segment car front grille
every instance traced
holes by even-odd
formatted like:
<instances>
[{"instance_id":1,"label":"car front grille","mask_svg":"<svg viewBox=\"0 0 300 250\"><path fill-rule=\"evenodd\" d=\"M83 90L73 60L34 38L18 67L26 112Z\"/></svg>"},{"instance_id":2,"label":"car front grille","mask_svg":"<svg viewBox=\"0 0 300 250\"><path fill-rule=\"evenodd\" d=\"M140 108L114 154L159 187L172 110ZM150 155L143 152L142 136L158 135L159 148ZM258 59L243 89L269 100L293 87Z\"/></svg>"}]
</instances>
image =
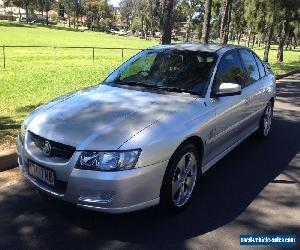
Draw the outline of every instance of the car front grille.
<instances>
[{"instance_id":1,"label":"car front grille","mask_svg":"<svg viewBox=\"0 0 300 250\"><path fill-rule=\"evenodd\" d=\"M47 139L37 135L29 131L28 130L28 135L29 135L31 140L35 145L38 148L42 151L45 144L45 142L49 142L51 146L51 151L49 155L47 156L52 157L57 157L65 159L70 159L74 153L76 149L76 148L71 146L56 142Z\"/></svg>"}]
</instances>

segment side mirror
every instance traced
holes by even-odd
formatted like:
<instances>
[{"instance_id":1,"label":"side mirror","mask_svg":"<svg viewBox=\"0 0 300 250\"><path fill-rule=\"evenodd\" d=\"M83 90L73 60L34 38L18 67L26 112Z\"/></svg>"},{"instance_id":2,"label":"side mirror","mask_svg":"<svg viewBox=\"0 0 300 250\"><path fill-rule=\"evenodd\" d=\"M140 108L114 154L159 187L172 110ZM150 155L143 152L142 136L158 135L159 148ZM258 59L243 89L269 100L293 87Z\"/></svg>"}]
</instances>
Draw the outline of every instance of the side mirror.
<instances>
[{"instance_id":1,"label":"side mirror","mask_svg":"<svg viewBox=\"0 0 300 250\"><path fill-rule=\"evenodd\" d=\"M229 96L240 95L241 93L241 85L233 83L222 83L219 87L219 88L215 94L214 97L222 97Z\"/></svg>"}]
</instances>

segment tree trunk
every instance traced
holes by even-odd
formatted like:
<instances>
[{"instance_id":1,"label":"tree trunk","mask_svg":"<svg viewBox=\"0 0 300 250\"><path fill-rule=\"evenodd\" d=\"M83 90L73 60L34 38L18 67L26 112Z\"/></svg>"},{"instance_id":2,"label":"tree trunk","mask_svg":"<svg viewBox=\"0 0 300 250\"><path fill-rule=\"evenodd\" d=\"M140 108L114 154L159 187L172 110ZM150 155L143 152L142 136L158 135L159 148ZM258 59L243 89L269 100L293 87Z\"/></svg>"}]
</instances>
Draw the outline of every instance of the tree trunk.
<instances>
[{"instance_id":1,"label":"tree trunk","mask_svg":"<svg viewBox=\"0 0 300 250\"><path fill-rule=\"evenodd\" d=\"M240 30L238 36L238 42L237 40L238 44L240 44L241 36L242 36L242 32Z\"/></svg>"},{"instance_id":2,"label":"tree trunk","mask_svg":"<svg viewBox=\"0 0 300 250\"><path fill-rule=\"evenodd\" d=\"M288 50L289 44L289 39L288 37L286 44L286 46L285 50Z\"/></svg>"},{"instance_id":3,"label":"tree trunk","mask_svg":"<svg viewBox=\"0 0 300 250\"><path fill-rule=\"evenodd\" d=\"M284 37L283 30L282 30L280 35L278 49L277 58L277 62L281 63L282 61L283 63L283 57L284 41L285 40Z\"/></svg>"},{"instance_id":4,"label":"tree trunk","mask_svg":"<svg viewBox=\"0 0 300 250\"><path fill-rule=\"evenodd\" d=\"M264 58L262 59L266 62L268 62L269 53L270 49L271 41L273 36L274 28L274 23L275 19L274 17L274 13L273 11L272 13L272 17L270 26L267 38L265 41ZM275 0L273 0L272 5L274 11L275 11Z\"/></svg>"},{"instance_id":5,"label":"tree trunk","mask_svg":"<svg viewBox=\"0 0 300 250\"><path fill-rule=\"evenodd\" d=\"M171 42L172 33L173 17L174 0L163 0L162 3L162 17L161 21L162 31L162 39L161 43L164 44L170 44Z\"/></svg>"},{"instance_id":6,"label":"tree trunk","mask_svg":"<svg viewBox=\"0 0 300 250\"><path fill-rule=\"evenodd\" d=\"M189 40L189 27L187 27L185 37L185 42L188 42Z\"/></svg>"},{"instance_id":7,"label":"tree trunk","mask_svg":"<svg viewBox=\"0 0 300 250\"><path fill-rule=\"evenodd\" d=\"M297 46L297 39L295 34L292 36L294 37L294 41L293 46L295 50Z\"/></svg>"},{"instance_id":8,"label":"tree trunk","mask_svg":"<svg viewBox=\"0 0 300 250\"><path fill-rule=\"evenodd\" d=\"M185 39L186 37L186 42L189 42L190 30L190 24L188 21L186 29L186 36Z\"/></svg>"},{"instance_id":9,"label":"tree trunk","mask_svg":"<svg viewBox=\"0 0 300 250\"><path fill-rule=\"evenodd\" d=\"M46 24L48 27L49 23L49 15L47 10L46 12Z\"/></svg>"},{"instance_id":10,"label":"tree trunk","mask_svg":"<svg viewBox=\"0 0 300 250\"><path fill-rule=\"evenodd\" d=\"M199 26L198 33L198 40L201 41L202 37L202 30Z\"/></svg>"},{"instance_id":11,"label":"tree trunk","mask_svg":"<svg viewBox=\"0 0 300 250\"><path fill-rule=\"evenodd\" d=\"M142 34L141 32L141 38L144 38L145 34L144 33L144 17L142 14L141 19L141 28L142 32L141 30Z\"/></svg>"},{"instance_id":12,"label":"tree trunk","mask_svg":"<svg viewBox=\"0 0 300 250\"><path fill-rule=\"evenodd\" d=\"M286 38L289 22L288 12L287 14L286 12L285 18L280 35L278 50L277 57L277 62L281 63L282 61L283 63L283 51Z\"/></svg>"},{"instance_id":13,"label":"tree trunk","mask_svg":"<svg viewBox=\"0 0 300 250\"><path fill-rule=\"evenodd\" d=\"M224 4L222 18L221 27L220 38L220 42L223 44L227 44L228 40L229 29L231 20L231 12L232 0L224 0Z\"/></svg>"},{"instance_id":14,"label":"tree trunk","mask_svg":"<svg viewBox=\"0 0 300 250\"><path fill-rule=\"evenodd\" d=\"M27 25L29 21L28 12L28 5L25 6L26 20Z\"/></svg>"},{"instance_id":15,"label":"tree trunk","mask_svg":"<svg viewBox=\"0 0 300 250\"><path fill-rule=\"evenodd\" d=\"M127 16L126 18L127 28L126 26L126 31L128 31L130 29L129 16Z\"/></svg>"},{"instance_id":16,"label":"tree trunk","mask_svg":"<svg viewBox=\"0 0 300 250\"><path fill-rule=\"evenodd\" d=\"M225 6L221 5L219 15L217 27L217 37L220 38L221 36L221 25L223 13L223 9L224 7Z\"/></svg>"},{"instance_id":17,"label":"tree trunk","mask_svg":"<svg viewBox=\"0 0 300 250\"><path fill-rule=\"evenodd\" d=\"M255 37L256 39L255 33L253 33L252 42L251 48L253 49L254 47L255 41Z\"/></svg>"},{"instance_id":18,"label":"tree trunk","mask_svg":"<svg viewBox=\"0 0 300 250\"><path fill-rule=\"evenodd\" d=\"M250 29L247 41L247 47L251 46L250 45L250 42L252 33L252 29L251 31Z\"/></svg>"},{"instance_id":19,"label":"tree trunk","mask_svg":"<svg viewBox=\"0 0 300 250\"><path fill-rule=\"evenodd\" d=\"M205 11L203 27L202 32L202 42L207 43L208 43L210 31L210 27L211 13L212 0L206 0L205 3Z\"/></svg>"},{"instance_id":20,"label":"tree trunk","mask_svg":"<svg viewBox=\"0 0 300 250\"><path fill-rule=\"evenodd\" d=\"M76 20L75 22L76 18L76 14L74 12L74 16L73 20L74 22L73 27L75 30L76 27L75 26Z\"/></svg>"}]
</instances>

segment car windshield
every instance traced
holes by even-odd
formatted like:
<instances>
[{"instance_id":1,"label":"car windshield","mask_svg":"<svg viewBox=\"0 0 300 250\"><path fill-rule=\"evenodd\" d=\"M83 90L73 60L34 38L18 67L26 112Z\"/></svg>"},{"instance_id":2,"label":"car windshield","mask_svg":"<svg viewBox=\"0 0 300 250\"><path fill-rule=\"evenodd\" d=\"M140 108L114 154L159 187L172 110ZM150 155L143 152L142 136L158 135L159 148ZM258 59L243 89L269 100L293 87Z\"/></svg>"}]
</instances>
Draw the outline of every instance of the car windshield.
<instances>
[{"instance_id":1,"label":"car windshield","mask_svg":"<svg viewBox=\"0 0 300 250\"><path fill-rule=\"evenodd\" d=\"M105 80L105 83L110 83L131 85L177 92L186 92L203 96L206 90L210 76L211 71L215 65L216 53L174 50L153 50L145 50L139 53L122 65Z\"/></svg>"}]
</instances>

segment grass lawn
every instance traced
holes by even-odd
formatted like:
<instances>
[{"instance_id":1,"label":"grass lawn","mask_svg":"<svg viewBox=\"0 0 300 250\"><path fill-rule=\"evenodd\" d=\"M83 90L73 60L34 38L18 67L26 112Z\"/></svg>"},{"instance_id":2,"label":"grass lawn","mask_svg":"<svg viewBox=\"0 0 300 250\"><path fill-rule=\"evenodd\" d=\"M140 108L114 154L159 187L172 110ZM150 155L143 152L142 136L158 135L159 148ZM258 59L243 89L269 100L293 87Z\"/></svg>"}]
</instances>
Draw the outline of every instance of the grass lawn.
<instances>
[{"instance_id":1,"label":"grass lawn","mask_svg":"<svg viewBox=\"0 0 300 250\"><path fill-rule=\"evenodd\" d=\"M22 121L35 107L53 98L64 94L73 90L101 82L109 70L118 66L122 61L121 50L95 50L95 62L93 65L92 56L92 49L56 49L55 51L51 48L6 48L6 69L2 68L3 58L2 51L0 51L0 151L12 147L14 143L14 139ZM147 41L131 37L122 37L105 34L104 33L67 31L63 29L59 29L30 25L25 25L0 21L0 45L35 45L58 46L83 46L108 47L145 48L157 44L157 41ZM284 51L285 64L275 64L276 52L275 47L271 49L270 57L270 61L276 73L283 73L292 69L300 68L300 50L290 51ZM137 52L135 51L124 50L124 60ZM263 53L263 49L254 48L260 57Z\"/></svg>"}]
</instances>

